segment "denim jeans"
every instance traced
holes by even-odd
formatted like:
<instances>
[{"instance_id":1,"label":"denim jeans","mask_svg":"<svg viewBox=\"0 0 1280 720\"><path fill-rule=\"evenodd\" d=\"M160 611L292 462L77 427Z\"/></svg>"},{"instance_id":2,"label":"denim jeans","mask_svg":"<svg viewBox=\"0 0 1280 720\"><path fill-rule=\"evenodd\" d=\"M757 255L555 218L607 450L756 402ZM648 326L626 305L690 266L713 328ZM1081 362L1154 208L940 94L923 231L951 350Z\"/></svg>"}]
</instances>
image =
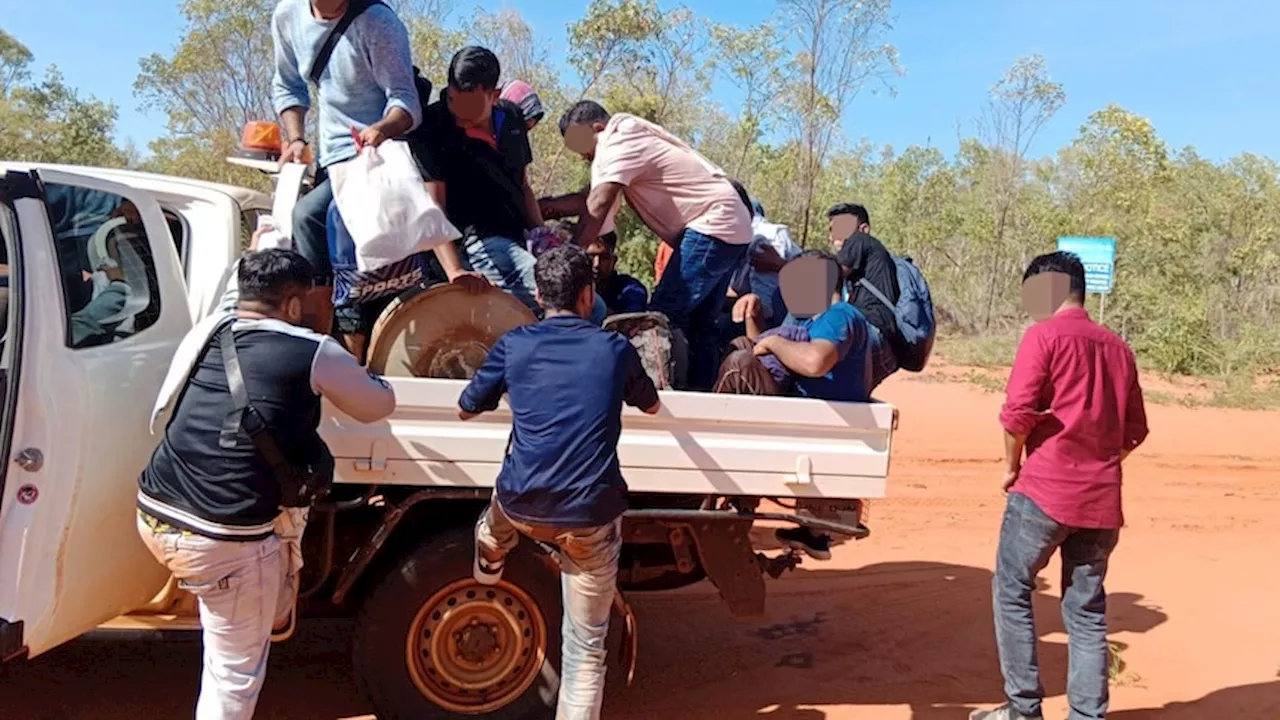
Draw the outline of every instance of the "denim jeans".
<instances>
[{"instance_id":1,"label":"denim jeans","mask_svg":"<svg viewBox=\"0 0 1280 720\"><path fill-rule=\"evenodd\" d=\"M653 294L649 309L666 314L673 327L682 330L689 342L689 389L705 391L710 390L715 381L723 349L717 329L717 319L721 312L732 275L743 264L749 245L734 245L686 228L672 255Z\"/></svg>"},{"instance_id":2,"label":"denim jeans","mask_svg":"<svg viewBox=\"0 0 1280 720\"><path fill-rule=\"evenodd\" d=\"M332 266L329 255L326 216L334 196L331 182L324 171L320 170L317 174L315 187L297 201L293 211L292 222L292 235L294 249L308 260L312 266L316 285L324 286L332 285Z\"/></svg>"},{"instance_id":3,"label":"denim jeans","mask_svg":"<svg viewBox=\"0 0 1280 720\"><path fill-rule=\"evenodd\" d=\"M1055 550L1061 549L1062 571L1062 593L1061 608L1069 646L1069 665L1067 691L1070 707L1069 720L1099 720L1104 718L1109 701L1105 579L1109 558L1118 541L1119 529L1080 529L1061 525L1046 515L1029 497L1017 492L1009 494L1002 524L993 589L996 636L1005 690L1013 709L1027 717L1039 716L1044 692L1038 667L1036 630L1031 602L1039 572L1046 567Z\"/></svg>"},{"instance_id":4,"label":"denim jeans","mask_svg":"<svg viewBox=\"0 0 1280 720\"><path fill-rule=\"evenodd\" d=\"M503 513L495 498L481 516L476 529L477 550L491 560L496 555L504 555L515 547L521 534L556 546L560 563L563 603L561 680L555 720L599 720L604 695L606 650L606 639L615 592L621 546L621 518L603 526L575 529L530 525L513 521Z\"/></svg>"},{"instance_id":5,"label":"denim jeans","mask_svg":"<svg viewBox=\"0 0 1280 720\"><path fill-rule=\"evenodd\" d=\"M156 530L140 516L137 525L139 534L150 551L179 581L179 587L193 594L198 600L204 647L203 668L195 720L251 720L264 682L273 623L279 610L282 582L285 572L280 539L274 535L264 540L245 542L219 541L161 526Z\"/></svg>"},{"instance_id":6,"label":"denim jeans","mask_svg":"<svg viewBox=\"0 0 1280 720\"><path fill-rule=\"evenodd\" d=\"M470 269L483 275L493 284L514 296L532 310L536 316L541 316L542 311L535 294L536 288L534 272L535 259L520 241L494 236L486 237L468 236L464 241L465 261Z\"/></svg>"}]
</instances>

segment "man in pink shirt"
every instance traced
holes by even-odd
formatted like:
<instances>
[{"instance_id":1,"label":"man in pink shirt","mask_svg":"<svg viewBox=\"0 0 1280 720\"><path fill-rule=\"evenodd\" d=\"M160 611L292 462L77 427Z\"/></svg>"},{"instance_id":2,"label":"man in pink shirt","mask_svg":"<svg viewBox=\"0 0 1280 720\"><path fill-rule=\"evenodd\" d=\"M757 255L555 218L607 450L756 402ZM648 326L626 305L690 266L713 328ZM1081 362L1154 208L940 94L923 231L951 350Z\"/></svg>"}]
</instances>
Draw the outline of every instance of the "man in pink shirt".
<instances>
[{"instance_id":1,"label":"man in pink shirt","mask_svg":"<svg viewBox=\"0 0 1280 720\"><path fill-rule=\"evenodd\" d=\"M1068 695L1071 720L1102 720L1109 703L1105 576L1123 521L1121 502L1122 461L1145 440L1148 430L1134 354L1120 337L1092 321L1084 308L1085 270L1075 254L1056 252L1035 258L1025 272L1022 291L1024 305L1037 322L1026 332L1017 352L1000 420L1005 432L1006 461L1002 487L1009 496L1000 535L993 587L996 637L1008 704L995 710L972 712L971 720L1040 720L1044 690L1039 675L1032 601L1038 575L1058 550L1062 561L1062 612L1069 643Z\"/></svg>"},{"instance_id":2,"label":"man in pink shirt","mask_svg":"<svg viewBox=\"0 0 1280 720\"><path fill-rule=\"evenodd\" d=\"M691 390L710 390L724 349L719 342L715 322L734 271L742 265L753 237L750 214L723 171L658 125L629 114L610 115L600 104L583 100L568 110L559 122L567 147L591 162L591 187L587 200L587 213L578 227L578 241L595 238L621 193L646 226L672 249L672 257L652 296L651 309L665 314L673 325L685 334L690 348L689 383Z\"/></svg>"}]
</instances>

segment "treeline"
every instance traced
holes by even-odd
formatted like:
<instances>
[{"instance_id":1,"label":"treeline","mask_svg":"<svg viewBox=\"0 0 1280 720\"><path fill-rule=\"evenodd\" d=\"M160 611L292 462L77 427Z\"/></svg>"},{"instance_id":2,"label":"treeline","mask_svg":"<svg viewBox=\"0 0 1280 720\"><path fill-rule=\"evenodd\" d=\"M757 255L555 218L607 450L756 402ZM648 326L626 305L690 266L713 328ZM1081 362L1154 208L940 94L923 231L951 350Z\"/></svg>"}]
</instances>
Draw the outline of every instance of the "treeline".
<instances>
[{"instance_id":1,"label":"treeline","mask_svg":"<svg viewBox=\"0 0 1280 720\"><path fill-rule=\"evenodd\" d=\"M595 0L566 30L567 62L553 62L546 43L515 10L458 15L448 0L404 0L392 3L410 28L417 64L439 85L452 52L471 41L488 46L504 60L504 75L528 80L541 94L550 118L535 130L533 181L539 192L554 193L581 187L588 175L582 162L564 150L553 120L581 96L601 100L611 111L636 113L669 127L745 183L775 221L790 225L794 237L812 246L826 239L825 209L838 202L859 201L871 210L874 230L893 250L914 256L931 283L946 333L1013 336L1025 321L1017 292L1022 270L1033 255L1052 249L1059 235L1116 236L1118 257L1115 290L1107 300L1106 323L1129 338L1147 365L1171 373L1237 375L1280 371L1280 275L1280 167L1270 159L1249 154L1220 163L1165 146L1149 121L1113 105L1093 113L1072 142L1050 157L1031 157L1028 150L1037 132L1061 107L1067 95L1037 56L1018 60L993 86L969 136L952 158L927 145L896 149L849 141L839 127L861 91L891 90L899 71L892 36L891 0L778 0L774 19L752 28L713 24L685 8L663 9L650 0ZM150 144L148 159L112 143L115 107L67 88L55 71L34 80L30 52L0 30L0 157L142 167L148 170L262 187L263 177L224 164L246 120L271 117L269 17L275 0L183 0L181 8L188 25L170 53L142 58L135 86L137 101L168 118L168 134ZM650 281L655 243L626 212L620 220L624 269ZM742 102L727 108L707 101L713 82L732 82Z\"/></svg>"}]
</instances>

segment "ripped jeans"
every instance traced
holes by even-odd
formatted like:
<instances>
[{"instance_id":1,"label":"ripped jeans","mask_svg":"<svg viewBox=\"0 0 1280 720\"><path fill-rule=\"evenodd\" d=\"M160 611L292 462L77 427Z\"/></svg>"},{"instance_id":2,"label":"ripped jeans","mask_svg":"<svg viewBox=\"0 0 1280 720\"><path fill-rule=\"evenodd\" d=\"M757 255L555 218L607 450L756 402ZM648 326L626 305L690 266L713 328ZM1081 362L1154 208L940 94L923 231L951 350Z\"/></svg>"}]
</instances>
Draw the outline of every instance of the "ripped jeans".
<instances>
[{"instance_id":1,"label":"ripped jeans","mask_svg":"<svg viewBox=\"0 0 1280 720\"><path fill-rule=\"evenodd\" d=\"M563 604L561 681L555 720L599 720L605 683L606 640L615 592L621 546L621 518L605 525L575 529L528 525L511 520L498 505L495 498L481 516L476 529L477 549L488 561L496 561L514 549L521 534L556 546L561 568Z\"/></svg>"}]
</instances>

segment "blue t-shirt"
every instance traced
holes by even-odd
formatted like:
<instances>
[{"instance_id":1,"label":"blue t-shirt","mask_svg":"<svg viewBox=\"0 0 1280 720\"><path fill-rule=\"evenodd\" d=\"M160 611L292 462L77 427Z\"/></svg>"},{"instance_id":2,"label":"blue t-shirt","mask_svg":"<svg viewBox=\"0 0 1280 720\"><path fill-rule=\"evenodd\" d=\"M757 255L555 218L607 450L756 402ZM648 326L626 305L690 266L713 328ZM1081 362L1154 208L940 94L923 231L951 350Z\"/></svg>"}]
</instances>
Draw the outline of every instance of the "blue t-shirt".
<instances>
[{"instance_id":1,"label":"blue t-shirt","mask_svg":"<svg viewBox=\"0 0 1280 720\"><path fill-rule=\"evenodd\" d=\"M460 397L459 408L472 413L496 409L502 393L507 392L513 418L509 450L496 483L497 500L504 512L517 521L535 525L577 528L604 525L616 519L627 508L627 488L620 471L616 448L621 432L622 402L646 410L658 402L657 392L632 344L622 335L602 329L579 317L554 316L534 325L517 328L500 338Z\"/></svg>"},{"instance_id":2,"label":"blue t-shirt","mask_svg":"<svg viewBox=\"0 0 1280 720\"><path fill-rule=\"evenodd\" d=\"M788 316L786 324L802 327L808 332L810 341L824 340L833 343L837 348L839 359L831 371L822 377L812 378L796 376L796 394L805 397L836 401L865 402L869 400L872 379L868 322L858 309L846 302L834 303L827 311L811 319L800 321Z\"/></svg>"}]
</instances>

